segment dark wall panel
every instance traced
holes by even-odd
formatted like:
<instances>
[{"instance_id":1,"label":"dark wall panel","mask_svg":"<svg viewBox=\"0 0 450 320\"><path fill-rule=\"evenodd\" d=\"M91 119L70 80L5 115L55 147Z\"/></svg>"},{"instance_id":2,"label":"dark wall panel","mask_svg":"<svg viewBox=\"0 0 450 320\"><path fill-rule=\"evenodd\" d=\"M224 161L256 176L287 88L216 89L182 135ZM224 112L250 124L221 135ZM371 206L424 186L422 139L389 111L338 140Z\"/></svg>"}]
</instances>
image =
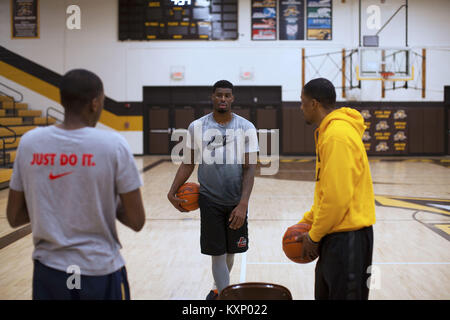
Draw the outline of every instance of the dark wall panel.
<instances>
[{"instance_id":1,"label":"dark wall panel","mask_svg":"<svg viewBox=\"0 0 450 320\"><path fill-rule=\"evenodd\" d=\"M442 143L440 138L438 132L443 132L443 129L438 118L439 110L435 108L431 108L427 110L423 110L423 149L424 153L433 153L440 152Z\"/></svg>"},{"instance_id":2,"label":"dark wall panel","mask_svg":"<svg viewBox=\"0 0 450 320\"><path fill-rule=\"evenodd\" d=\"M271 129L275 129L278 127L277 124L277 110L273 108L269 109L265 109L259 108L261 109L257 109L257 122L256 127L258 128Z\"/></svg>"},{"instance_id":3,"label":"dark wall panel","mask_svg":"<svg viewBox=\"0 0 450 320\"><path fill-rule=\"evenodd\" d=\"M424 152L423 144L424 140L424 128L423 113L423 109L417 108L409 108L408 111L408 139L409 145L408 152L411 154L419 154Z\"/></svg>"},{"instance_id":4,"label":"dark wall panel","mask_svg":"<svg viewBox=\"0 0 450 320\"><path fill-rule=\"evenodd\" d=\"M450 134L448 134L446 126L450 126L450 116L446 116L446 111L442 103L438 102L377 102L337 102L337 107L351 107L358 110L367 109L372 109L384 107L405 109L408 116L407 122L408 154L413 155L434 155L445 154L447 143L450 150ZM303 113L300 108L301 102L282 102L283 135L282 138L284 148L281 154L315 154L314 132L315 126L307 125L304 120Z\"/></svg>"},{"instance_id":5,"label":"dark wall panel","mask_svg":"<svg viewBox=\"0 0 450 320\"><path fill-rule=\"evenodd\" d=\"M445 130L446 130L447 134L447 155L449 155L450 153L450 116L449 105L447 105L445 111L447 115L447 126Z\"/></svg>"},{"instance_id":6,"label":"dark wall panel","mask_svg":"<svg viewBox=\"0 0 450 320\"><path fill-rule=\"evenodd\" d=\"M300 102L284 102L282 110L283 114L283 137L282 135L283 143L283 147L282 154L308 154L310 155L315 154L314 133L315 126L306 124L303 114L300 108Z\"/></svg>"}]
</instances>

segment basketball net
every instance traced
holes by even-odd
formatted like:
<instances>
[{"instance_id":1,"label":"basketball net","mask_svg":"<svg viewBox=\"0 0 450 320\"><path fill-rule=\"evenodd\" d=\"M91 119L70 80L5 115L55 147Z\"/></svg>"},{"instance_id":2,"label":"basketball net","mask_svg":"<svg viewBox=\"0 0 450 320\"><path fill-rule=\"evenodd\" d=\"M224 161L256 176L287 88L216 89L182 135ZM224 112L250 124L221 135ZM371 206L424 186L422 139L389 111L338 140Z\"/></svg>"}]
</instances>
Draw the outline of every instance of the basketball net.
<instances>
[{"instance_id":1,"label":"basketball net","mask_svg":"<svg viewBox=\"0 0 450 320\"><path fill-rule=\"evenodd\" d=\"M384 80L390 80L388 79L396 74L393 72L380 72L380 74Z\"/></svg>"}]
</instances>

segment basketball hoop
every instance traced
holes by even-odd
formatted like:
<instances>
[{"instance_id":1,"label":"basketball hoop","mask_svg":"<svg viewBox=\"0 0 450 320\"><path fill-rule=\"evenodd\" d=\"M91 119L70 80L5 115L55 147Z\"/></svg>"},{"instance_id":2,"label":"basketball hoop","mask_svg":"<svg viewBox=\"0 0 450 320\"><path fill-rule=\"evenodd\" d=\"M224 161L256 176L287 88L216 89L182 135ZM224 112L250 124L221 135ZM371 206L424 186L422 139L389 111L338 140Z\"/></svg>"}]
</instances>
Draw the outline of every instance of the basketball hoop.
<instances>
[{"instance_id":1,"label":"basketball hoop","mask_svg":"<svg viewBox=\"0 0 450 320\"><path fill-rule=\"evenodd\" d=\"M396 74L393 72L380 72L380 74L384 80L390 80L388 79Z\"/></svg>"}]
</instances>

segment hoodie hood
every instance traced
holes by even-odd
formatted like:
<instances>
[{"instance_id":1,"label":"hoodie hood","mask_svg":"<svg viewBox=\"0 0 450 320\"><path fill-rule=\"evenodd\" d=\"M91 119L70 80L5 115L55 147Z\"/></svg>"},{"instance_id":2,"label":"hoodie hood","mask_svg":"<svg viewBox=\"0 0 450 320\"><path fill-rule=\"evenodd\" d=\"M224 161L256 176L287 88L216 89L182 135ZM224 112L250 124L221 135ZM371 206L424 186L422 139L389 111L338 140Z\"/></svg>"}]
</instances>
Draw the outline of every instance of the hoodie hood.
<instances>
[{"instance_id":1,"label":"hoodie hood","mask_svg":"<svg viewBox=\"0 0 450 320\"><path fill-rule=\"evenodd\" d=\"M326 116L322 121L319 127L319 131L322 132L326 129L331 122L335 120L342 120L346 121L352 125L357 131L362 138L363 134L367 127L364 124L364 120L360 112L355 109L350 108L346 107L341 108L333 111Z\"/></svg>"}]
</instances>

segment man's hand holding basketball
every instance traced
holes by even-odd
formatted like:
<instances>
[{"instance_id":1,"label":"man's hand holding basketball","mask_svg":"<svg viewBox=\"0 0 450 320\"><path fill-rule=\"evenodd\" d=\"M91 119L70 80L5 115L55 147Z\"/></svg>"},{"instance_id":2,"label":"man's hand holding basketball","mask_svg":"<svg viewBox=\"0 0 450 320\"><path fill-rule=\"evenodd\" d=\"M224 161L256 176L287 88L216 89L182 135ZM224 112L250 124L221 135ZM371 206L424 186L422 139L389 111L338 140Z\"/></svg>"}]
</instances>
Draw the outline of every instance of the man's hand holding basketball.
<instances>
[{"instance_id":1,"label":"man's hand holding basketball","mask_svg":"<svg viewBox=\"0 0 450 320\"><path fill-rule=\"evenodd\" d=\"M248 206L244 204L240 203L234 208L234 209L230 215L229 222L230 222L229 227L234 230L236 230L242 227L245 221L247 213L247 210Z\"/></svg>"},{"instance_id":2,"label":"man's hand holding basketball","mask_svg":"<svg viewBox=\"0 0 450 320\"><path fill-rule=\"evenodd\" d=\"M319 255L319 249L318 251L319 243L320 242L315 242L310 238L309 233L303 233L299 238L299 239L302 243L302 253L301 258L304 259L309 259L312 261L316 259Z\"/></svg>"},{"instance_id":3,"label":"man's hand holding basketball","mask_svg":"<svg viewBox=\"0 0 450 320\"><path fill-rule=\"evenodd\" d=\"M187 202L187 200L181 199L177 197L176 198L176 194L169 192L167 196L169 201L170 201L175 208L181 212L189 212L189 211L185 209L180 205L183 203Z\"/></svg>"}]
</instances>

